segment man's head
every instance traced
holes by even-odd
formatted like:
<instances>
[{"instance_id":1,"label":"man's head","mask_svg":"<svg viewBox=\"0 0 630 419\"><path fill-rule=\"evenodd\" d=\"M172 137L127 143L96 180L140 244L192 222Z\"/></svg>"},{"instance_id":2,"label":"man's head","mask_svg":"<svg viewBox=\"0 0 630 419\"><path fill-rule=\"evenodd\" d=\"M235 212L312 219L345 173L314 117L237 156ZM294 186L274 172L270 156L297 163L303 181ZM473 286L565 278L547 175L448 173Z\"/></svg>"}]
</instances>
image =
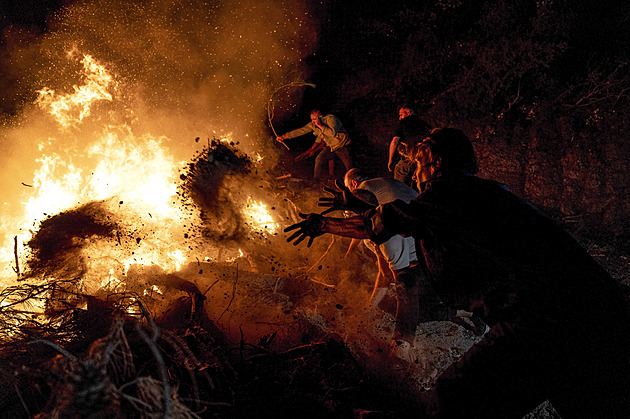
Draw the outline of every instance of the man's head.
<instances>
[{"instance_id":1,"label":"man's head","mask_svg":"<svg viewBox=\"0 0 630 419\"><path fill-rule=\"evenodd\" d=\"M401 107L400 105L398 112L399 116L399 120L401 120L413 114L414 114L414 112L410 107L406 105L402 105Z\"/></svg>"},{"instance_id":2,"label":"man's head","mask_svg":"<svg viewBox=\"0 0 630 419\"><path fill-rule=\"evenodd\" d=\"M416 145L413 151L413 156L417 164L417 166L414 178L420 190L420 185L431 179L446 175L476 174L479 171L474 150L469 139L461 130L450 128L436 128L430 132L428 136Z\"/></svg>"},{"instance_id":3,"label":"man's head","mask_svg":"<svg viewBox=\"0 0 630 419\"><path fill-rule=\"evenodd\" d=\"M322 117L322 115L321 111L317 109L313 109L310 114L311 121L314 122L320 118Z\"/></svg>"},{"instance_id":4,"label":"man's head","mask_svg":"<svg viewBox=\"0 0 630 419\"><path fill-rule=\"evenodd\" d=\"M344 185L352 192L357 188L359 184L365 180L369 179L365 172L357 168L352 168L345 173L344 180Z\"/></svg>"}]
</instances>

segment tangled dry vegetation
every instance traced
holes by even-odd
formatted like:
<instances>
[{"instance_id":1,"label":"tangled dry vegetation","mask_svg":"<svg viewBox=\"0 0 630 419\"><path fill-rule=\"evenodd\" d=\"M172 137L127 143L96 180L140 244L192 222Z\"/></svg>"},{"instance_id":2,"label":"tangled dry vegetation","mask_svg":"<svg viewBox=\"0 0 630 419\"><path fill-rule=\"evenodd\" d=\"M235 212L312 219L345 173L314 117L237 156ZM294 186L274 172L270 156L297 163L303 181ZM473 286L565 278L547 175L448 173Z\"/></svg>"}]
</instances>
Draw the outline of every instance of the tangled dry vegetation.
<instances>
[{"instance_id":1,"label":"tangled dry vegetation","mask_svg":"<svg viewBox=\"0 0 630 419\"><path fill-rule=\"evenodd\" d=\"M113 296L110 302L89 297L86 309L74 308L35 320L17 330L11 327L13 313L5 308L2 312L1 379L0 406L3 418L35 417L42 418L93 417L98 418L143 417L147 418L244 417L266 413L288 417L323 417L334 412L341 417L354 417L354 410L374 405L366 397L364 377L360 367L343 343L334 339L325 339L279 352L270 349L275 335L263 336L257 344L228 345L222 333L199 325L208 322L203 313L194 313L193 297L183 300L180 307L190 315L177 329L169 329L159 325L160 319L153 320L139 302L131 303L125 295ZM25 293L24 298L34 298L54 283L41 287L14 287L4 293ZM137 315L129 315L130 303L140 310Z\"/></svg>"}]
</instances>

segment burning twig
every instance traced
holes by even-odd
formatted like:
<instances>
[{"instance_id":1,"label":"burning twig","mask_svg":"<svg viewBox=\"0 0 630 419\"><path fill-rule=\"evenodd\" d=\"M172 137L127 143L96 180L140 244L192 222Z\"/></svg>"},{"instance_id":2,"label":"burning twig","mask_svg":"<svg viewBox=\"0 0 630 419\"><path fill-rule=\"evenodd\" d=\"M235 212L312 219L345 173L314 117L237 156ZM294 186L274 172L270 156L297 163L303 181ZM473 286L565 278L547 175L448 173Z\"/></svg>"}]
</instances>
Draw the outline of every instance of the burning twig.
<instances>
[{"instance_id":1,"label":"burning twig","mask_svg":"<svg viewBox=\"0 0 630 419\"><path fill-rule=\"evenodd\" d=\"M336 286L332 284L328 284L320 281L318 281L312 278L308 278L309 281L322 285L328 287L333 288L337 287Z\"/></svg>"},{"instance_id":2,"label":"burning twig","mask_svg":"<svg viewBox=\"0 0 630 419\"><path fill-rule=\"evenodd\" d=\"M319 265L319 264L329 252L336 241L336 237L338 236L331 235L331 242L327 249L322 255L306 272L307 273L311 271L314 267Z\"/></svg>"}]
</instances>

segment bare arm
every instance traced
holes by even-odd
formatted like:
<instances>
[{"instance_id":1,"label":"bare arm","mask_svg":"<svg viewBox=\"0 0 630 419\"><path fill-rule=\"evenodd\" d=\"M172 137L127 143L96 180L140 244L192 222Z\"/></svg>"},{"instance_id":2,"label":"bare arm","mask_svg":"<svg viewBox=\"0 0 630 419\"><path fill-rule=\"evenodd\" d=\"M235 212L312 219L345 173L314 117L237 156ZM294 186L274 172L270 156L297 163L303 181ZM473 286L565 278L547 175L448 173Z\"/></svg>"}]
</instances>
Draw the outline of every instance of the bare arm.
<instances>
[{"instance_id":1,"label":"bare arm","mask_svg":"<svg viewBox=\"0 0 630 419\"><path fill-rule=\"evenodd\" d=\"M324 220L322 228L324 233L329 233L345 237L348 237L358 239L365 239L369 238L369 234L364 222L363 216L358 215L350 218L339 218L323 217Z\"/></svg>"},{"instance_id":2,"label":"bare arm","mask_svg":"<svg viewBox=\"0 0 630 419\"><path fill-rule=\"evenodd\" d=\"M276 140L280 142L284 142L284 140L295 138L306 134L311 133L314 131L314 127L313 123L308 123L308 124L302 127L288 132L282 135L276 137Z\"/></svg>"},{"instance_id":3,"label":"bare arm","mask_svg":"<svg viewBox=\"0 0 630 419\"><path fill-rule=\"evenodd\" d=\"M361 239L369 238L369 233L366 227L362 216L357 216L349 218L333 218L325 217L315 213L308 214L299 213L300 217L304 219L304 221L294 224L284 229L284 233L294 230L298 230L287 238L287 242L294 241L294 245L298 244L308 237L309 239L307 246L310 247L314 239L322 234L329 233L345 237Z\"/></svg>"},{"instance_id":4,"label":"bare arm","mask_svg":"<svg viewBox=\"0 0 630 419\"><path fill-rule=\"evenodd\" d=\"M400 142L400 137L396 136L395 136L390 143L389 149L388 168L390 172L394 170L393 161L395 155L399 144Z\"/></svg>"}]
</instances>

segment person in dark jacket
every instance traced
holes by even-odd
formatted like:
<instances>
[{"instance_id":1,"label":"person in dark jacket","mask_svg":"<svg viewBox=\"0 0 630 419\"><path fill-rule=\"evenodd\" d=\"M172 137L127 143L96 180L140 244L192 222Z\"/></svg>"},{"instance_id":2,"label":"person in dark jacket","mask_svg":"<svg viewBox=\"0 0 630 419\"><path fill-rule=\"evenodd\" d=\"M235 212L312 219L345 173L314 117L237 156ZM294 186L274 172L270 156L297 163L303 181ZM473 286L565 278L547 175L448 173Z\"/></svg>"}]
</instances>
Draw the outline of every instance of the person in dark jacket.
<instances>
[{"instance_id":1,"label":"person in dark jacket","mask_svg":"<svg viewBox=\"0 0 630 419\"><path fill-rule=\"evenodd\" d=\"M628 418L630 413L630 320L627 297L620 290L620 285L560 226L530 203L509 192L504 185L474 176L478 169L472 144L462 131L450 128L434 129L417 147L414 154L417 164L414 177L421 194L409 203L397 201L370 209L355 218L339 219L302 214L305 220L285 229L298 231L287 239L298 243L308 237L310 245L315 237L327 233L382 242L395 234L413 236L426 273L441 299L449 306L474 312L490 326L489 332L457 361L444 371L422 401L427 416L441 418L521 418L547 399L563 418Z\"/></svg>"}]
</instances>

